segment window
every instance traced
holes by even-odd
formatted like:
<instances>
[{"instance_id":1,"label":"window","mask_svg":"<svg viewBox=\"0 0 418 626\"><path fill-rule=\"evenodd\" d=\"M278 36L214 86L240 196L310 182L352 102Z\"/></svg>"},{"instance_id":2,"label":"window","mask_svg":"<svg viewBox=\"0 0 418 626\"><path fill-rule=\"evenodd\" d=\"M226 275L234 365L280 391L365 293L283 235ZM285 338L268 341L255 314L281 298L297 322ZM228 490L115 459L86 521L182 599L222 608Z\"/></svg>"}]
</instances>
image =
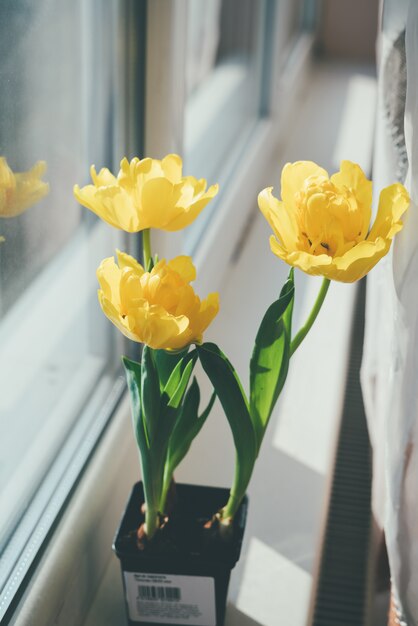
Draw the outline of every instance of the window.
<instances>
[{"instance_id":1,"label":"window","mask_svg":"<svg viewBox=\"0 0 418 626\"><path fill-rule=\"evenodd\" d=\"M183 233L164 241L171 253L185 252L193 255L198 269L199 284L202 289L214 290L226 266L215 252L218 247L233 252L250 213L256 206L244 188L256 188L271 161L280 133L285 132L285 122L295 96L295 91L303 77L304 62L309 56L313 44L312 22L306 9L313 3L270 0L243 1L229 0L202 0L165 2L161 0L148 4L146 113L145 142L147 153L157 157L173 150L184 155L184 173L206 178L209 184L220 182L222 192L195 223Z\"/></svg>"},{"instance_id":2,"label":"window","mask_svg":"<svg viewBox=\"0 0 418 626\"><path fill-rule=\"evenodd\" d=\"M111 255L115 247L138 246L135 235L128 240L76 204L72 192L73 183L88 184L90 163L116 170L121 157L147 154L158 158L171 151L184 155L184 172L222 184L222 194L200 221L183 235L172 235L157 248L169 257L180 251L192 252L198 268L201 294L215 290L224 273L228 258L215 253L218 247L232 254L255 204L253 189L259 188L286 120L281 104L285 87L286 103L291 107L293 86L300 82L302 62L294 64L284 88L282 79L296 45L303 33L300 19L303 2L268 0L105 0L38 0L5 0L0 3L0 78L4 88L0 96L0 152L13 172L26 172L38 162L47 163L42 178L50 190L18 217L0 220L0 234L6 239L0 246L0 459L0 620L7 610L12 597L101 434L125 386L119 371L120 338L97 307L95 269L103 257Z\"/></svg>"},{"instance_id":3,"label":"window","mask_svg":"<svg viewBox=\"0 0 418 626\"><path fill-rule=\"evenodd\" d=\"M73 183L88 184L90 163L115 169L126 148L124 137L127 125L128 94L125 88L124 61L127 53L120 44L127 19L128 3L115 0L38 1L6 0L0 4L0 79L2 86L0 101L0 196L4 209L17 213L27 206L19 215L0 220L0 234L5 238L0 247L0 512L0 619L4 615L16 586L21 581L95 443L124 387L119 371L120 340L97 306L95 270L102 259L122 245L121 235L78 206L72 194ZM138 9L129 17L136 18L134 28L144 27Z\"/></svg>"},{"instance_id":4,"label":"window","mask_svg":"<svg viewBox=\"0 0 418 626\"><path fill-rule=\"evenodd\" d=\"M250 137L261 112L263 54L269 43L265 36L267 10L272 11L273 3L229 0L210 2L199 0L189 4L187 30L186 71L186 93L184 127L184 151L186 168L192 168L211 181L217 180L223 187ZM197 245L203 229L216 207L215 202L188 231L186 238L186 248L191 251Z\"/></svg>"},{"instance_id":5,"label":"window","mask_svg":"<svg viewBox=\"0 0 418 626\"><path fill-rule=\"evenodd\" d=\"M184 111L184 153L186 170L193 168L211 182L218 181L224 190L233 175L238 162L251 146L251 141L259 120L271 113L274 71L285 68L292 50L301 34L304 3L300 2L277 3L271 0L214 0L210 2L196 0L188 4L187 22L185 106ZM188 230L185 239L185 246L187 253L196 250L205 228L221 202L219 197ZM272 63L274 49L277 59L276 68Z\"/></svg>"}]
</instances>

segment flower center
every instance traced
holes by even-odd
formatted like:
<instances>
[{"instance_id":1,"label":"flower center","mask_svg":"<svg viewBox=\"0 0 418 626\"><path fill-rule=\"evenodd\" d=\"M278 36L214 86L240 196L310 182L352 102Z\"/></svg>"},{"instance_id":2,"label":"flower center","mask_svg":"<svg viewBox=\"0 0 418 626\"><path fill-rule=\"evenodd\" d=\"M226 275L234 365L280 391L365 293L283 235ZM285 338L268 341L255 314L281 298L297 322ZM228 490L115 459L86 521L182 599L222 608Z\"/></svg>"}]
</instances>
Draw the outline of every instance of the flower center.
<instances>
[{"instance_id":1,"label":"flower center","mask_svg":"<svg viewBox=\"0 0 418 626\"><path fill-rule=\"evenodd\" d=\"M333 257L341 255L357 243L361 234L363 222L363 216L356 199L351 190L346 187L336 187L331 181L324 177L310 177L305 182L304 188L295 195L298 225L301 233L299 242L301 249L315 255L326 254Z\"/></svg>"}]
</instances>

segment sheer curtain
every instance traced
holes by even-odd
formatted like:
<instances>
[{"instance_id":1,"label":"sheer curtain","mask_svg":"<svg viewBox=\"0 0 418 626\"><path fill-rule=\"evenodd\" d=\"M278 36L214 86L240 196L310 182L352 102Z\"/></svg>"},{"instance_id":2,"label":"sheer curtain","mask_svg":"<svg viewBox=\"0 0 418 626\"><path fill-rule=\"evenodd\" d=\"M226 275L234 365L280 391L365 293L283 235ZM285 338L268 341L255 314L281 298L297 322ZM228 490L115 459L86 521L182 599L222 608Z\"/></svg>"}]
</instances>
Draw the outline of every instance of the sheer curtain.
<instances>
[{"instance_id":1,"label":"sheer curtain","mask_svg":"<svg viewBox=\"0 0 418 626\"><path fill-rule=\"evenodd\" d=\"M379 44L380 64L380 95L377 125L374 173L375 188L379 189L397 179L404 182L411 196L411 206L404 223L404 229L397 238L391 252L368 278L365 349L362 370L362 384L374 455L374 479L373 510L376 520L385 533L394 593L403 619L409 626L418 624L418 367L418 3L414 0L391 0L384 3L381 39Z\"/></svg>"}]
</instances>

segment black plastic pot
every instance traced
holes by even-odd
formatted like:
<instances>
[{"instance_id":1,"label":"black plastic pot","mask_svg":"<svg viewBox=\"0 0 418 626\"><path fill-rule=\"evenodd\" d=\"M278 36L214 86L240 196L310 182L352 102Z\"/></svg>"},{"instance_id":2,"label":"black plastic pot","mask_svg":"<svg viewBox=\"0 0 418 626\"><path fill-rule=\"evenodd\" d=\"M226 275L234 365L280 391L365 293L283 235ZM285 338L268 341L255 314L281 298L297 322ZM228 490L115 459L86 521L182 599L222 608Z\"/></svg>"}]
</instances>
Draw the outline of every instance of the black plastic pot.
<instances>
[{"instance_id":1,"label":"black plastic pot","mask_svg":"<svg viewBox=\"0 0 418 626\"><path fill-rule=\"evenodd\" d=\"M239 559L247 514L248 500L244 499L236 516L230 533L221 535L216 528L205 530L204 525L226 503L229 493L227 489L180 484L176 485L177 504L169 522L143 550L138 547L136 532L144 520L141 510L143 499L142 483L137 483L133 488L114 541L113 548L121 563L125 599L129 626L137 624L159 626L174 625L181 626L222 626L224 622L227 594L231 570Z\"/></svg>"}]
</instances>

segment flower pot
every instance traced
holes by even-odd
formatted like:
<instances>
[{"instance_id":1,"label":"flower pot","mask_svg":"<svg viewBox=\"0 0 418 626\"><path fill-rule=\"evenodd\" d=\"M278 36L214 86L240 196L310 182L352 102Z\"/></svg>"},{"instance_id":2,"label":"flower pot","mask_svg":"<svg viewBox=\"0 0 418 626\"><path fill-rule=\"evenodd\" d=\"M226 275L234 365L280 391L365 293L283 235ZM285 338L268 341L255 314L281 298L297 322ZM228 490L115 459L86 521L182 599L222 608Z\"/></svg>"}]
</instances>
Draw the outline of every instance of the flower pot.
<instances>
[{"instance_id":1,"label":"flower pot","mask_svg":"<svg viewBox=\"0 0 418 626\"><path fill-rule=\"evenodd\" d=\"M137 483L132 491L114 540L113 548L121 563L125 599L129 625L137 624L159 626L174 624L178 626L223 626L230 572L239 558L245 525L248 503L247 497L243 500L232 525L221 534L218 527L205 528L205 524L227 502L229 493L227 489L180 484L176 484L176 507L168 522L148 544L138 547L137 530L144 520L141 508L144 500L142 483Z\"/></svg>"}]
</instances>

